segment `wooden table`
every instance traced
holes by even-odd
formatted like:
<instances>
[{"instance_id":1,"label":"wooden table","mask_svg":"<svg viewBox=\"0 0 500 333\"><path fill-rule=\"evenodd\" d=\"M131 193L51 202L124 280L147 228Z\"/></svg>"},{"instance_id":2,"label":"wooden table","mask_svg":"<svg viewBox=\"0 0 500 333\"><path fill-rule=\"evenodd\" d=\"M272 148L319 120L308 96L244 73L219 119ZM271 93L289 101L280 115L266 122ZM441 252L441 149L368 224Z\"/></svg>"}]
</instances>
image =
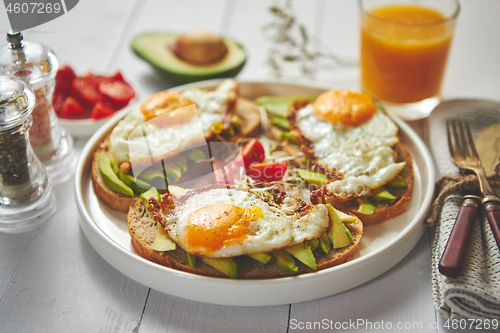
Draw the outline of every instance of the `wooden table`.
<instances>
[{"instance_id":1,"label":"wooden table","mask_svg":"<svg viewBox=\"0 0 500 333\"><path fill-rule=\"evenodd\" d=\"M305 303L268 307L227 307L193 302L158 292L135 282L114 269L92 248L79 226L77 209L73 197L73 180L55 187L58 209L50 220L34 231L21 234L0 234L0 332L238 332L243 331L280 332L307 331L308 323L331 321L344 324L364 320L365 324L353 328L361 332L376 328L388 323L401 332L449 332L444 326L445 320L434 311L431 286L431 232L427 231L412 252L386 273L359 287L330 297ZM183 31L199 28L208 29L241 40L248 52L248 62L238 78L263 80L271 78L271 71L265 64L269 43L263 40L262 26L271 20L268 9L272 1L215 0L157 1L132 0L112 1L85 0L80 2L74 9L56 20L24 32L25 39L42 43L54 49L61 62L71 64L81 75L89 70L109 72L119 69L137 88L140 98L173 86L131 52L129 44L132 37L140 32L150 30ZM500 2L496 0L461 0L462 6L442 93L445 99L461 97L500 99L500 19ZM356 59L358 51L358 15L356 2L347 0L296 1L292 2L299 20L307 26L311 34L323 42L325 49ZM329 83L353 69L342 69L335 71L324 71L313 79L318 82ZM10 29L5 11L0 11L0 30L4 33ZM425 121L414 121L409 124L425 138ZM75 140L75 149L79 155L86 140Z\"/></svg>"}]
</instances>

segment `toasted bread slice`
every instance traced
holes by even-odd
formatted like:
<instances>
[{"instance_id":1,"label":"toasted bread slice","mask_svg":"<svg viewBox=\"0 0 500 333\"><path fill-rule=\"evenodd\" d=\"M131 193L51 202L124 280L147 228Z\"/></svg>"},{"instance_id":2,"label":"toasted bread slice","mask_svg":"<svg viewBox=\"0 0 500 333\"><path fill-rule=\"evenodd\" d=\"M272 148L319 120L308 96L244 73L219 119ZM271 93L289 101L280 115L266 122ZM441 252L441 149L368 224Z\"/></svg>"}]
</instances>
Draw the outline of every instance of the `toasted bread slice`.
<instances>
[{"instance_id":1,"label":"toasted bread slice","mask_svg":"<svg viewBox=\"0 0 500 333\"><path fill-rule=\"evenodd\" d=\"M145 208L142 202L136 202L130 208L128 215L128 227L131 238L132 245L135 250L141 257L164 266L200 275L227 278L224 274L205 264L200 260L196 260L196 265L192 268L189 264L186 252L178 246L176 250L163 252L152 250L151 245L155 239L158 228L157 223L150 210ZM240 256L234 258L238 268L237 279L265 279L285 277L314 272L312 269L295 259L299 271L292 273L284 270L270 260L267 264L263 264L247 256ZM318 247L314 252L317 263L317 270L321 270L341 264L346 262L353 258L359 248L359 244L363 233L363 225L359 219L354 223L346 223L347 228L350 230L353 237L353 241L349 246L335 250L331 249L327 255Z\"/></svg>"},{"instance_id":2,"label":"toasted bread slice","mask_svg":"<svg viewBox=\"0 0 500 333\"><path fill-rule=\"evenodd\" d=\"M407 210L413 191L414 179L413 162L412 157L405 144L400 141L393 147L396 162L406 162L406 165L401 174L408 186L406 189L402 189L390 188L390 193L397 197L391 201L375 203L375 212L370 215L362 214L357 211L359 207L357 201L353 199L348 200L336 196L328 191L324 185L320 190L312 192L311 200L315 203L324 203L326 198L339 210L356 215L365 225L369 225L382 222L397 216ZM328 172L321 166L314 165L315 156L313 144L297 130L292 130L291 135L297 140L299 144L288 143L285 149L292 155L300 155L297 153L302 152L311 164L304 164L304 156L297 157L293 162L299 167L310 167L315 166L314 171L325 173ZM311 102L309 101L296 101L290 106L288 118L293 129L297 129L296 120L296 112ZM279 138L281 131L272 127L271 132L275 138Z\"/></svg>"},{"instance_id":3,"label":"toasted bread slice","mask_svg":"<svg viewBox=\"0 0 500 333\"><path fill-rule=\"evenodd\" d=\"M110 144L108 136L94 153L92 165L92 179L95 192L98 198L110 207L120 212L127 213L131 204L140 199L139 196L131 197L122 194L108 187L104 182L100 171L97 157L99 153L104 153L110 155ZM239 138L253 135L259 132L261 117L259 107L254 103L247 99L241 97L237 99L234 113L239 117L241 121L236 133L232 135L227 134L223 134L225 140L234 142ZM218 139L214 137L211 141L215 141Z\"/></svg>"},{"instance_id":4,"label":"toasted bread slice","mask_svg":"<svg viewBox=\"0 0 500 333\"><path fill-rule=\"evenodd\" d=\"M99 147L94 153L91 172L92 181L96 195L99 199L113 209L123 213L127 213L129 208L135 201L140 200L139 196L131 197L111 189L104 181L99 167L98 156L101 152L107 155L110 155L109 137L105 137L107 138L101 143Z\"/></svg>"}]
</instances>

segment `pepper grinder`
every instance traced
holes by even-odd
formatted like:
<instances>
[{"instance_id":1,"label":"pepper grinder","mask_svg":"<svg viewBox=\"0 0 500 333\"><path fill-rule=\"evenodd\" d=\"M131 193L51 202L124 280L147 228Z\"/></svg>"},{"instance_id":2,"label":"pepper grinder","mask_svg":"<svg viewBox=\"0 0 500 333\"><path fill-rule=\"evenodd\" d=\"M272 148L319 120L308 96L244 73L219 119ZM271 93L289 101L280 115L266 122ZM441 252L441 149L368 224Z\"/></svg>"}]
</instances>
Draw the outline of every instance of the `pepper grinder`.
<instances>
[{"instance_id":1,"label":"pepper grinder","mask_svg":"<svg viewBox=\"0 0 500 333\"><path fill-rule=\"evenodd\" d=\"M0 76L0 232L20 232L30 230L48 219L55 211L56 204L49 179L42 165L36 158L29 143L28 136L29 130L32 123L32 113L35 107L35 96L30 86L22 80L7 76Z\"/></svg>"},{"instance_id":2,"label":"pepper grinder","mask_svg":"<svg viewBox=\"0 0 500 333\"><path fill-rule=\"evenodd\" d=\"M73 143L71 137L59 126L58 121L52 106L52 95L55 85L55 77L59 64L55 54L48 48L40 44L23 40L21 32L8 31L7 38L9 44L0 48L0 75L8 75L22 80L29 84L34 92L36 99L32 114L33 122L28 139L36 156L44 166L53 184L58 184L66 181L71 177L75 168L76 160L73 153Z\"/></svg>"}]
</instances>

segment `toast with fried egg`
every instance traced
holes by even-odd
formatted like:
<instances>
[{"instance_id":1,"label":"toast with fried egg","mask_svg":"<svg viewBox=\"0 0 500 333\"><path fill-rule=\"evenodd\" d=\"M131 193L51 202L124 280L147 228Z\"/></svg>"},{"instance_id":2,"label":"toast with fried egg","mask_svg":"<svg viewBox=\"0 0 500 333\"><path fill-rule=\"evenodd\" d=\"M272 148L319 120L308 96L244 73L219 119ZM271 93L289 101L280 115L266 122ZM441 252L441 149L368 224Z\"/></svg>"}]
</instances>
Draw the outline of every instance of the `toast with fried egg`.
<instances>
[{"instance_id":1,"label":"toast with fried egg","mask_svg":"<svg viewBox=\"0 0 500 333\"><path fill-rule=\"evenodd\" d=\"M290 136L297 141L298 145L289 144L288 151L296 151L300 148L307 158L298 160L298 166L312 168L326 175L330 180L317 191L313 193L313 200L317 203L325 202L325 197L331 203L343 211L355 214L367 225L382 222L399 215L407 209L413 189L413 173L412 158L406 146L400 141L397 126L384 112L377 107L371 98L363 94L348 90L330 90L321 95L314 101L295 101L289 109L288 118L291 129ZM359 208L366 202L372 206L367 212ZM403 186L393 187L395 178L400 179ZM388 196L381 198L379 192L391 190Z\"/></svg>"},{"instance_id":2,"label":"toast with fried egg","mask_svg":"<svg viewBox=\"0 0 500 333\"><path fill-rule=\"evenodd\" d=\"M396 156L396 161L401 162L406 162L406 166L399 174L404 180L406 186L402 188L394 187L389 188L390 193L396 198L385 201L380 201L372 200L371 203L376 207L372 214L364 214L359 211L359 203L353 199L347 200L343 197L339 197L334 193L328 190L326 186L312 192L312 201L316 203L326 203L325 198L338 209L344 212L354 214L366 225L376 224L393 218L403 213L407 210L413 192L414 180L412 158L406 146L402 142L398 142L393 148Z\"/></svg>"},{"instance_id":3,"label":"toast with fried egg","mask_svg":"<svg viewBox=\"0 0 500 333\"><path fill-rule=\"evenodd\" d=\"M159 203L150 199L151 209L146 207L142 202L137 202L131 206L128 215L128 224L132 245L136 252L143 258L171 268L200 275L216 277L228 277L199 259L195 265L189 263L187 251L193 252L189 245L183 245L175 235L175 230L165 219L171 218L169 204L171 197L166 195ZM273 191L273 200L262 200L246 190L216 186L197 190L173 200L179 205L185 205L188 200L193 201L183 208L200 215L204 208L214 209L214 205L200 203L209 198L218 202L224 201L221 195L217 196L209 191L230 191L235 206L252 207L242 202L237 203L238 198L258 202L263 209L268 206L272 209L282 209L306 218L312 212L316 212L315 223L325 218L323 205L308 205L299 199L291 197L280 191ZM253 245L245 244L244 240L240 239L236 242L225 242L230 245L217 249L224 252L229 251L236 255L226 254L232 258L237 266L237 279L265 279L287 277L316 271L296 260L297 270L293 272L284 269L271 261L264 264L252 258L244 253L258 253L260 246L266 247L266 242L276 231L271 226L260 226L259 232L264 233L264 240L252 238ZM326 254L319 246L313 251L318 271L341 264L350 260L357 253L363 232L363 225L358 218L355 222L346 224L353 238L349 245L338 249L331 249ZM151 248L158 232L158 223L172 235L178 245L175 250L167 251L156 251ZM198 255L215 255L216 251L208 244L205 249L206 253L200 254L199 249L193 251ZM274 251L291 244L279 240L271 246ZM316 237L326 231L323 225L318 234L310 237ZM203 198L192 198L203 193L208 194ZM198 203L199 207L188 207L193 203ZM222 237L231 237L225 232ZM260 217L265 220L267 213ZM231 228L237 228L237 222ZM161 215L162 209L166 215ZM243 245L244 251L239 250ZM205 212L204 216L211 216ZM299 242L305 240L295 240Z\"/></svg>"},{"instance_id":4,"label":"toast with fried egg","mask_svg":"<svg viewBox=\"0 0 500 333\"><path fill-rule=\"evenodd\" d=\"M260 129L260 112L258 106L249 100L239 96L239 85L233 80L225 80L212 92L199 89L188 90L185 94L165 91L155 94L134 109L116 125L95 152L92 164L92 180L95 192L98 198L110 207L127 214L129 206L139 199L140 191L146 190L147 186L139 191L134 191L134 195L125 194L112 188L105 180L99 166L99 155L103 154L115 162L115 172L121 171L126 177L131 176L131 164L144 167L154 159L158 163L166 159L176 150L182 150L189 144L193 145L203 140L208 142L219 141L226 141L235 142L238 138L256 135ZM199 119L203 132L201 136L196 124L190 128L190 123L185 124L183 128L178 128L174 134L151 130L147 127L145 135L154 145L145 145L142 139L134 133L135 129L142 128L141 125L152 121L153 126L155 120L163 116L176 114L178 118L185 120L187 112L181 113L192 104L196 105ZM175 147L171 144L177 139L179 144ZM194 132L193 138L185 138ZM185 165L179 168L185 173ZM135 152L128 150L134 145ZM131 163L132 156L136 159Z\"/></svg>"}]
</instances>

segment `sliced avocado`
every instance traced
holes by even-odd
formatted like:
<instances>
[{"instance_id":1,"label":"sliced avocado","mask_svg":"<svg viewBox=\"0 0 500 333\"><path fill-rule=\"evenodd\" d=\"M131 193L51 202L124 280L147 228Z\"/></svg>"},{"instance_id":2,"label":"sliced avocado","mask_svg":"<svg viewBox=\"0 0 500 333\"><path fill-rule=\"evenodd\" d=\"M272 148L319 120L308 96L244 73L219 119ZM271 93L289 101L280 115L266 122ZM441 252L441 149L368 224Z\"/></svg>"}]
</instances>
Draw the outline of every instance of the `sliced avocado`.
<instances>
[{"instance_id":1,"label":"sliced avocado","mask_svg":"<svg viewBox=\"0 0 500 333\"><path fill-rule=\"evenodd\" d=\"M138 178L137 179L132 176L128 174L123 173L120 169L117 174L119 179L121 180L137 194L140 194L146 192L151 186L150 184Z\"/></svg>"},{"instance_id":2,"label":"sliced avocado","mask_svg":"<svg viewBox=\"0 0 500 333\"><path fill-rule=\"evenodd\" d=\"M332 242L333 248L335 249L347 246L351 244L353 240L352 236L348 228L347 229L338 215L330 204L325 204L328 210L330 221L330 226L328 230L328 235Z\"/></svg>"},{"instance_id":3,"label":"sliced avocado","mask_svg":"<svg viewBox=\"0 0 500 333\"><path fill-rule=\"evenodd\" d=\"M140 195L140 196L142 199L143 205L148 209L150 208L149 201L150 198L155 198L158 202L160 199L160 195L156 188L154 187L153 187L148 190Z\"/></svg>"},{"instance_id":4,"label":"sliced avocado","mask_svg":"<svg viewBox=\"0 0 500 333\"><path fill-rule=\"evenodd\" d=\"M214 268L215 269L231 278L236 278L237 276L237 265L233 258L208 258L202 257L202 261L206 264Z\"/></svg>"},{"instance_id":5,"label":"sliced avocado","mask_svg":"<svg viewBox=\"0 0 500 333\"><path fill-rule=\"evenodd\" d=\"M195 266L196 261L197 257L188 253L187 254L188 260L190 268L194 268Z\"/></svg>"},{"instance_id":6,"label":"sliced avocado","mask_svg":"<svg viewBox=\"0 0 500 333\"><path fill-rule=\"evenodd\" d=\"M323 251L324 253L328 253L332 245L331 241L328 235L328 233L324 233L319 239L319 246Z\"/></svg>"},{"instance_id":7,"label":"sliced avocado","mask_svg":"<svg viewBox=\"0 0 500 333\"><path fill-rule=\"evenodd\" d=\"M280 133L280 138L288 141L295 144L299 144L299 143L295 137L288 132L284 131Z\"/></svg>"},{"instance_id":8,"label":"sliced avocado","mask_svg":"<svg viewBox=\"0 0 500 333\"><path fill-rule=\"evenodd\" d=\"M187 163L187 159L186 157L182 155L177 155L175 159L175 164L179 166L181 169L181 171L182 173L186 172L188 168Z\"/></svg>"},{"instance_id":9,"label":"sliced avocado","mask_svg":"<svg viewBox=\"0 0 500 333\"><path fill-rule=\"evenodd\" d=\"M282 117L287 117L288 109L291 103L297 100L314 100L318 96L304 95L294 95L290 96L263 96L256 99L255 102L260 105L264 107L266 111L274 115Z\"/></svg>"},{"instance_id":10,"label":"sliced avocado","mask_svg":"<svg viewBox=\"0 0 500 333\"><path fill-rule=\"evenodd\" d=\"M401 175L397 175L392 181L387 184L388 187L396 188L401 189L408 189L408 185L405 179Z\"/></svg>"},{"instance_id":11,"label":"sliced avocado","mask_svg":"<svg viewBox=\"0 0 500 333\"><path fill-rule=\"evenodd\" d=\"M176 243L172 241L165 230L163 229L161 224L157 222L158 228L158 230L154 240L150 247L152 249L156 251L168 251L175 250L176 248Z\"/></svg>"},{"instance_id":12,"label":"sliced avocado","mask_svg":"<svg viewBox=\"0 0 500 333\"><path fill-rule=\"evenodd\" d=\"M146 170L142 172L141 172L138 177L146 182L151 184L152 183L157 179L165 180L164 174L160 171L156 170Z\"/></svg>"},{"instance_id":13,"label":"sliced avocado","mask_svg":"<svg viewBox=\"0 0 500 333\"><path fill-rule=\"evenodd\" d=\"M280 117L274 117L270 119L269 118L269 123L280 128L281 129L286 131L290 131L291 130L291 126L289 122L286 118Z\"/></svg>"},{"instance_id":14,"label":"sliced avocado","mask_svg":"<svg viewBox=\"0 0 500 333\"><path fill-rule=\"evenodd\" d=\"M195 162L197 162L206 158L205 155L205 153L200 149L194 149L190 150L187 157L191 160Z\"/></svg>"},{"instance_id":15,"label":"sliced avocado","mask_svg":"<svg viewBox=\"0 0 500 333\"><path fill-rule=\"evenodd\" d=\"M274 262L283 269L289 272L296 272L298 271L298 267L296 265L292 255L287 252L283 250L278 250L280 251L275 251L270 253L272 257Z\"/></svg>"},{"instance_id":16,"label":"sliced avocado","mask_svg":"<svg viewBox=\"0 0 500 333\"><path fill-rule=\"evenodd\" d=\"M319 246L319 242L320 242L318 238L310 240L308 240L307 243L311 248L312 252L313 251Z\"/></svg>"},{"instance_id":17,"label":"sliced avocado","mask_svg":"<svg viewBox=\"0 0 500 333\"><path fill-rule=\"evenodd\" d=\"M292 255L297 259L312 269L315 270L317 269L316 260L313 254L310 246L305 243L307 242L302 242L304 243L301 243L285 249L284 250Z\"/></svg>"},{"instance_id":18,"label":"sliced avocado","mask_svg":"<svg viewBox=\"0 0 500 333\"><path fill-rule=\"evenodd\" d=\"M312 184L318 187L318 188L322 187L325 183L329 181L328 177L324 174L307 170L300 170L299 172L299 176L311 184Z\"/></svg>"},{"instance_id":19,"label":"sliced avocado","mask_svg":"<svg viewBox=\"0 0 500 333\"><path fill-rule=\"evenodd\" d=\"M111 168L115 174L119 174L117 173L121 170L120 169L115 160L111 157L110 158L110 162Z\"/></svg>"},{"instance_id":20,"label":"sliced avocado","mask_svg":"<svg viewBox=\"0 0 500 333\"><path fill-rule=\"evenodd\" d=\"M122 181L117 176L112 169L110 160L109 156L108 156L103 153L99 153L98 158L99 167L103 179L105 184L114 190L125 195L132 197L134 196L133 190L129 187Z\"/></svg>"},{"instance_id":21,"label":"sliced avocado","mask_svg":"<svg viewBox=\"0 0 500 333\"><path fill-rule=\"evenodd\" d=\"M365 215L372 215L376 208L367 198L357 198L358 206L359 204L358 212Z\"/></svg>"},{"instance_id":22,"label":"sliced avocado","mask_svg":"<svg viewBox=\"0 0 500 333\"><path fill-rule=\"evenodd\" d=\"M249 254L248 256L264 264L268 264L266 263L271 259L271 255L270 255L267 253L259 253L255 254Z\"/></svg>"},{"instance_id":23,"label":"sliced avocado","mask_svg":"<svg viewBox=\"0 0 500 333\"><path fill-rule=\"evenodd\" d=\"M344 223L353 223L357 222L357 221L356 217L345 213L334 208L335 211L342 221Z\"/></svg>"},{"instance_id":24,"label":"sliced avocado","mask_svg":"<svg viewBox=\"0 0 500 333\"><path fill-rule=\"evenodd\" d=\"M161 32L149 32L137 35L131 42L131 47L135 54L147 62L162 73L166 77L173 81L180 83L186 83L214 78L223 78L236 76L242 69L246 61L246 53L243 47L236 42L226 38L223 38L227 48L227 52L223 59L215 63L208 65L198 65L192 64L181 59L176 56L169 46L180 35L176 34Z\"/></svg>"},{"instance_id":25,"label":"sliced avocado","mask_svg":"<svg viewBox=\"0 0 500 333\"><path fill-rule=\"evenodd\" d=\"M396 197L387 191L384 187L381 187L373 190L373 195L371 198L377 201L387 201L394 200Z\"/></svg>"},{"instance_id":26,"label":"sliced avocado","mask_svg":"<svg viewBox=\"0 0 500 333\"><path fill-rule=\"evenodd\" d=\"M165 171L169 183L174 183L180 179L182 175L182 171L180 167L176 164L172 162L167 162L169 163L165 163Z\"/></svg>"}]
</instances>

